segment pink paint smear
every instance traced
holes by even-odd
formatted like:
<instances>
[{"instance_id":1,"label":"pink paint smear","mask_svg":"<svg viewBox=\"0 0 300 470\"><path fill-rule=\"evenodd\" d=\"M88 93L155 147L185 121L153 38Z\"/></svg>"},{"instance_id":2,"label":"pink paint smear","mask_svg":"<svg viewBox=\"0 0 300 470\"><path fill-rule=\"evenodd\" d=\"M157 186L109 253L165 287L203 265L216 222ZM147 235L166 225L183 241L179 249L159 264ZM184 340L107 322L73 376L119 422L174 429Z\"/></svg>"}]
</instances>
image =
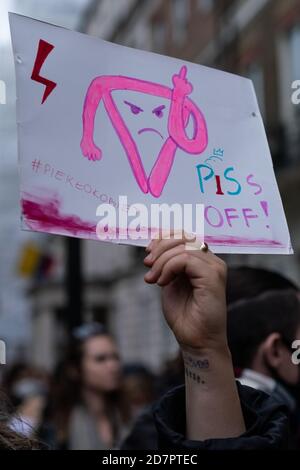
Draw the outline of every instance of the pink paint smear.
<instances>
[{"instance_id":1,"label":"pink paint smear","mask_svg":"<svg viewBox=\"0 0 300 470\"><path fill-rule=\"evenodd\" d=\"M36 231L93 239L98 240L95 222L83 221L79 216L62 214L60 208L61 204L58 198L54 196L49 197L38 197L24 192L21 203L23 219L29 229ZM285 246L278 241L261 238L257 239L252 239L245 237L225 236L205 236L205 241L211 246L263 247L280 248ZM144 227L140 227L139 233L150 233L150 230L154 231L159 229ZM128 233L128 229L123 229L116 226L116 233L121 234ZM102 230L106 231L105 226Z\"/></svg>"},{"instance_id":2,"label":"pink paint smear","mask_svg":"<svg viewBox=\"0 0 300 470\"><path fill-rule=\"evenodd\" d=\"M71 215L63 215L60 211L60 203L58 199L54 198L51 200L46 200L42 198L38 201L33 197L29 195L28 199L22 198L21 201L22 213L27 226L33 230L38 231L43 231L53 233L59 233L77 236L86 235L93 232L96 236L96 225L93 223L89 223L84 221L77 216Z\"/></svg>"}]
</instances>

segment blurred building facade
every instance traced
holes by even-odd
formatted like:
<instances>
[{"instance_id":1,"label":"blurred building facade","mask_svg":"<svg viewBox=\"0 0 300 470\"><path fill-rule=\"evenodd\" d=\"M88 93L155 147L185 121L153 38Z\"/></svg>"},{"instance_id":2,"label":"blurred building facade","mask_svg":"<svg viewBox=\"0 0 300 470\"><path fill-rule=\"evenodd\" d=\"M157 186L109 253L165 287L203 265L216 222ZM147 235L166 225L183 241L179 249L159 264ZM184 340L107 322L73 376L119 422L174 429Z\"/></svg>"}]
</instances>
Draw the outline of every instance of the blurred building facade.
<instances>
[{"instance_id":1,"label":"blurred building facade","mask_svg":"<svg viewBox=\"0 0 300 470\"><path fill-rule=\"evenodd\" d=\"M253 80L267 132L278 182L290 229L295 256L258 256L238 255L225 257L230 264L242 263L275 269L300 283L300 128L299 124L300 106L293 105L291 100L293 80L300 79L300 0L99 0L91 2L80 24L80 30L120 44L164 54L246 76ZM82 252L84 285L83 294L83 315L85 321L98 320L106 323L120 345L122 355L125 361L139 360L155 370L171 355L176 352L176 345L162 317L159 299L159 290L144 284L141 250L130 247L83 241ZM59 352L59 345L64 343L64 312L66 301L63 280L63 266L66 260L62 241L59 237L53 242L56 261L61 265L60 276L54 275L52 282L37 282L31 289L35 315L34 326L35 330L32 351L35 362L52 367Z\"/></svg>"},{"instance_id":2,"label":"blurred building facade","mask_svg":"<svg viewBox=\"0 0 300 470\"><path fill-rule=\"evenodd\" d=\"M8 18L8 10L28 16L33 16L45 21L57 23L61 22L63 26L73 28L77 25L83 9L89 4L90 0L25 0L1 0L0 5L0 141L0 265L0 339L5 340L7 349L7 365L18 359L26 359L32 339L31 326L31 307L26 295L27 281L22 279L18 276L18 260L28 239L33 240L39 237L31 233L20 232L19 183L17 148L16 101L16 92L14 72L14 58L11 45ZM5 101L3 97L3 84L5 84ZM45 235L42 240L48 240Z\"/></svg>"},{"instance_id":3,"label":"blurred building facade","mask_svg":"<svg viewBox=\"0 0 300 470\"><path fill-rule=\"evenodd\" d=\"M83 279L82 288L82 318L84 322L97 321L105 324L115 338L120 349L122 359L125 363L138 362L144 364L154 371L158 371L163 363L177 352L177 346L165 322L161 312L160 299L160 289L155 286L146 285L143 278L146 271L143 265L144 249L122 245L118 246L106 242L81 241L82 274ZM31 357L35 364L51 370L59 359L66 343L68 327L67 299L65 285L65 276L66 252L65 247L67 240L61 237L54 237L51 242L52 246L51 250L54 261L53 274L43 279L38 277L32 284L29 293L32 300L33 328L31 351Z\"/></svg>"}]
</instances>

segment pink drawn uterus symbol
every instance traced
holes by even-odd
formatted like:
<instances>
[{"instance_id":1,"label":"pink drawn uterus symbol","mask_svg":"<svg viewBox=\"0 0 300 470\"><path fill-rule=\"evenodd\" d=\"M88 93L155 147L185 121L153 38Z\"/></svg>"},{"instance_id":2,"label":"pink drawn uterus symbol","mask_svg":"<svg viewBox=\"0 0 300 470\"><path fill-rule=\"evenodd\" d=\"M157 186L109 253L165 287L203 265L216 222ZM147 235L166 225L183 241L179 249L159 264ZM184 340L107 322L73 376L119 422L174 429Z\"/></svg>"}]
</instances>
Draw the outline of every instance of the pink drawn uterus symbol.
<instances>
[{"instance_id":1,"label":"pink drawn uterus symbol","mask_svg":"<svg viewBox=\"0 0 300 470\"><path fill-rule=\"evenodd\" d=\"M124 76L98 76L91 82L86 95L83 110L83 136L80 144L83 155L91 161L101 160L102 154L101 149L94 144L94 126L96 111L101 100L126 154L134 176L141 190L145 193L151 193L155 198L160 196L169 176L178 147L188 154L199 155L206 149L208 142L207 128L205 118L198 107L188 96L193 90L191 83L186 79L187 69L184 65L178 74L172 76L173 88L152 82ZM122 117L112 96L112 92L117 90L129 90L168 99L171 103L168 119L168 135L161 148L149 176L147 177L136 142ZM147 132L152 132L164 139L159 131L151 127L146 127L139 130L138 135ZM191 138L187 135L186 130L190 117L193 117L193 134ZM133 114L139 114L142 110L137 106L125 100ZM154 109L153 113L158 117L162 117L163 105Z\"/></svg>"}]
</instances>

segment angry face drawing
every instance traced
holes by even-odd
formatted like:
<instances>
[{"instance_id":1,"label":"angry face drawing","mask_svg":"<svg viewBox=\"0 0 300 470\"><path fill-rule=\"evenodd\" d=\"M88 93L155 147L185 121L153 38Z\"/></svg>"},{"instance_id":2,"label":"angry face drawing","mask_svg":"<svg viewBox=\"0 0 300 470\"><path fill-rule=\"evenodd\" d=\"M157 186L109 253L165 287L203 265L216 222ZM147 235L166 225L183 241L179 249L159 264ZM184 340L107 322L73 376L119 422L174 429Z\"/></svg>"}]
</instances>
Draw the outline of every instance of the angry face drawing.
<instances>
[{"instance_id":1,"label":"angry face drawing","mask_svg":"<svg viewBox=\"0 0 300 470\"><path fill-rule=\"evenodd\" d=\"M86 95L83 110L83 134L80 146L84 156L92 161L100 160L102 156L101 149L94 143L94 127L96 111L102 99L107 114L123 147L131 167L134 176L141 190L145 193L151 193L155 198L160 196L166 183L172 167L177 149L179 148L187 153L195 155L201 154L206 148L208 143L206 120L198 107L188 96L192 92L193 88L186 78L187 69L184 65L178 74L172 76L173 88L152 82L124 76L103 76L97 77L91 82ZM143 164L139 147L143 144L138 140L147 134L158 140L160 150L148 177ZM124 116L124 111L120 112L120 102L118 106L111 93L119 90L126 90L128 94L126 99L122 99L122 106L127 109L126 122ZM145 100L141 104L136 98L139 92L157 99L155 104L145 106ZM150 123L146 127L140 124L138 118L146 113ZM192 121L192 137L188 136L187 129L191 119ZM129 120L134 124L129 126ZM134 127L134 132L128 129Z\"/></svg>"}]
</instances>

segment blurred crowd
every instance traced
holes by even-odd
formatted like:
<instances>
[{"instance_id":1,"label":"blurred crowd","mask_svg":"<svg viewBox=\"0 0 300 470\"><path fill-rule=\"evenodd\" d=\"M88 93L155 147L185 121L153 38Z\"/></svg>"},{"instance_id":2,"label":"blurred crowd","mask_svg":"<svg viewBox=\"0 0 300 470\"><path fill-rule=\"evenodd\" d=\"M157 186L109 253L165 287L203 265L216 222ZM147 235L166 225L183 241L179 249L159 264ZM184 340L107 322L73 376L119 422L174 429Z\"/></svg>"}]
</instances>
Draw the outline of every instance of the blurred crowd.
<instances>
[{"instance_id":1,"label":"blurred crowd","mask_svg":"<svg viewBox=\"0 0 300 470\"><path fill-rule=\"evenodd\" d=\"M48 449L103 449L119 447L131 431L132 425L142 412L169 388L184 382L183 363L179 356L169 361L161 375L154 375L143 363L135 363L122 364L117 346L113 338L101 323L88 323L74 330L64 356L52 374L25 362L18 362L6 368L2 378L2 402L6 404L2 414L11 430Z\"/></svg>"},{"instance_id":2,"label":"blurred crowd","mask_svg":"<svg viewBox=\"0 0 300 470\"><path fill-rule=\"evenodd\" d=\"M157 437L152 415L152 406L165 392L184 382L184 367L180 353L162 367L161 375L155 374L142 363L123 364L116 342L103 325L98 323L89 323L76 328L73 332L63 357L51 375L25 362L16 363L5 369L2 379L2 407L0 423L5 422L6 428L21 439L28 439L31 443L49 449L157 449ZM228 341L237 378L241 383L263 391L288 407L291 419L291 446L300 450L300 356L293 346L294 340L300 339L300 296L298 286L277 273L249 267L237 267L228 269L227 291L228 319Z\"/></svg>"}]
</instances>

